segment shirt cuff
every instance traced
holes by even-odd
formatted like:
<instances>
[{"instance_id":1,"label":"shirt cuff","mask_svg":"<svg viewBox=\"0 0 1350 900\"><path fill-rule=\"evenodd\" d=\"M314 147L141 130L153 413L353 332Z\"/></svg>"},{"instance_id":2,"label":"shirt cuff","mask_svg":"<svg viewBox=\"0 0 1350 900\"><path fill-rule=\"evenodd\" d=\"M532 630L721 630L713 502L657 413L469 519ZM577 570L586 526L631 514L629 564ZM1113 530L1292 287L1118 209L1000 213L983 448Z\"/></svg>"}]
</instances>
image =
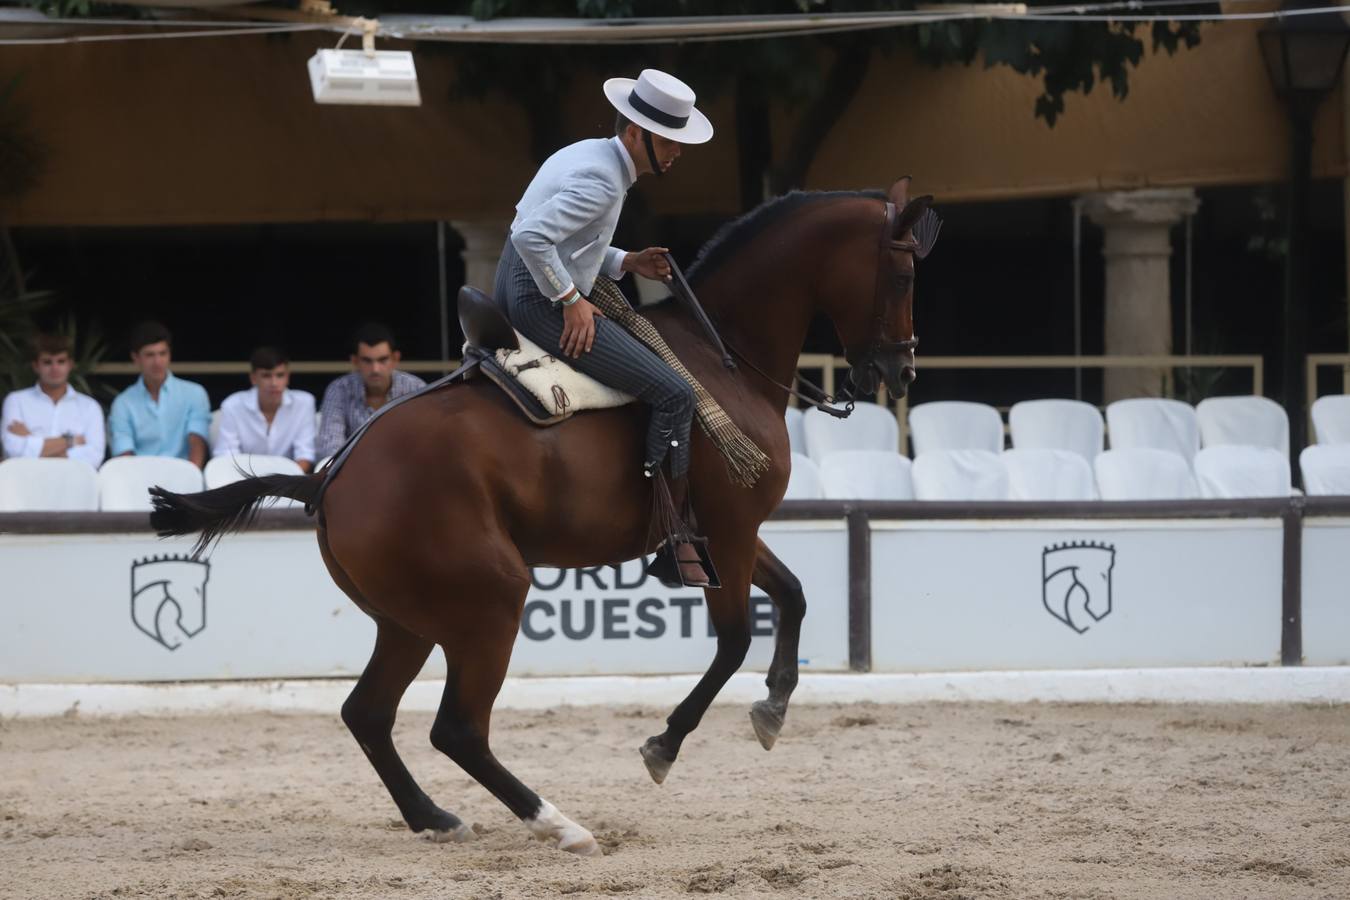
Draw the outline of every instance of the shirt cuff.
<instances>
[{"instance_id":1,"label":"shirt cuff","mask_svg":"<svg viewBox=\"0 0 1350 900\"><path fill-rule=\"evenodd\" d=\"M559 293L550 298L555 304L574 290L575 286L574 282L569 282L566 288Z\"/></svg>"},{"instance_id":2,"label":"shirt cuff","mask_svg":"<svg viewBox=\"0 0 1350 900\"><path fill-rule=\"evenodd\" d=\"M628 252L616 247L610 247L609 256L606 260L605 270L605 274L613 280L618 281L623 275L623 262Z\"/></svg>"}]
</instances>

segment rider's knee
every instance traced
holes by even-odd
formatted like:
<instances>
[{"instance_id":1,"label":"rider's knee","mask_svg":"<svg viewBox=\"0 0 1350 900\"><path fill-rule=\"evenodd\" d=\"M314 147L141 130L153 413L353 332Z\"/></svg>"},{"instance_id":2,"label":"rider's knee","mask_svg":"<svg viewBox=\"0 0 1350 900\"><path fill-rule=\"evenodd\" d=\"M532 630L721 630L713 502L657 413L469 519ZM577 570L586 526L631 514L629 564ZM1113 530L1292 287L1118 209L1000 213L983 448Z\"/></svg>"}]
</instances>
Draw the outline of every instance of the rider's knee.
<instances>
[{"instance_id":1,"label":"rider's knee","mask_svg":"<svg viewBox=\"0 0 1350 900\"><path fill-rule=\"evenodd\" d=\"M682 379L678 379L670 385L670 395L666 405L675 414L681 417L686 417L692 415L696 402L694 389Z\"/></svg>"}]
</instances>

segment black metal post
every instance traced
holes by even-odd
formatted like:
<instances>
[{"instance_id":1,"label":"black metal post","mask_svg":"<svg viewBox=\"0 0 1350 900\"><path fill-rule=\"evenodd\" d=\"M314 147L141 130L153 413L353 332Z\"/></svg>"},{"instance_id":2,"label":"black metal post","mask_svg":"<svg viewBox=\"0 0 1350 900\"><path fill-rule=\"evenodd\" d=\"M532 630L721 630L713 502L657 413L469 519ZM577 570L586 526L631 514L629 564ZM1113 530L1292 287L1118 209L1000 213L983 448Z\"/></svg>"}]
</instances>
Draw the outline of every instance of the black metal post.
<instances>
[{"instance_id":1,"label":"black metal post","mask_svg":"<svg viewBox=\"0 0 1350 900\"><path fill-rule=\"evenodd\" d=\"M1294 96L1288 104L1292 136L1291 153L1291 170L1288 199L1288 222L1281 366L1283 387L1283 404L1289 419L1291 460L1296 460L1305 443L1307 414L1305 381L1303 360L1309 350L1307 328L1309 299L1307 295L1307 254L1313 118L1316 101ZM1298 468L1296 464L1292 469L1295 484L1301 486Z\"/></svg>"},{"instance_id":2,"label":"black metal post","mask_svg":"<svg viewBox=\"0 0 1350 900\"><path fill-rule=\"evenodd\" d=\"M871 535L869 516L864 510L849 505L846 512L848 536L848 623L850 670L866 673L871 670Z\"/></svg>"}]
</instances>

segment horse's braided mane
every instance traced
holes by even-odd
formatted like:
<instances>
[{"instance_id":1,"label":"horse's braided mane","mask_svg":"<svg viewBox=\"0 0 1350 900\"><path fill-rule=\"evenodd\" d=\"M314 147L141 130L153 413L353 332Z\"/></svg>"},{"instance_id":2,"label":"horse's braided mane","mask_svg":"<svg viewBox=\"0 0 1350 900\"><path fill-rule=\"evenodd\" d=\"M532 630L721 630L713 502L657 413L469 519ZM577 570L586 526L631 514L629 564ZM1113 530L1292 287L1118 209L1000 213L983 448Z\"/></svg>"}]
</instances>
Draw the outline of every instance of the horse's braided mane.
<instances>
[{"instance_id":1,"label":"horse's braided mane","mask_svg":"<svg viewBox=\"0 0 1350 900\"><path fill-rule=\"evenodd\" d=\"M822 201L849 198L865 198L885 200L887 196L882 191L793 191L765 202L751 211L725 224L704 244L685 274L692 285L711 275L763 230L807 205Z\"/></svg>"}]
</instances>

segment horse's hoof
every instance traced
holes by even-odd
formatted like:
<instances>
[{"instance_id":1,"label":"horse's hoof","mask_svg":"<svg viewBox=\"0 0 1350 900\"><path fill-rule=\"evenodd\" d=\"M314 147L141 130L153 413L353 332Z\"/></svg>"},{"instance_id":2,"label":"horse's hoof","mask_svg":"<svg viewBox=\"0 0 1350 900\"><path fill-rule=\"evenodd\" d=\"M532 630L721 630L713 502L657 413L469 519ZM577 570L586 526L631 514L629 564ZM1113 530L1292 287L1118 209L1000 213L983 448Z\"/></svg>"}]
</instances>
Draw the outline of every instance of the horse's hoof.
<instances>
[{"instance_id":1,"label":"horse's hoof","mask_svg":"<svg viewBox=\"0 0 1350 900\"><path fill-rule=\"evenodd\" d=\"M468 824L462 824L450 829L428 829L424 834L425 838L434 843L463 843L472 841L477 839L477 834Z\"/></svg>"},{"instance_id":2,"label":"horse's hoof","mask_svg":"<svg viewBox=\"0 0 1350 900\"><path fill-rule=\"evenodd\" d=\"M648 739L640 749L641 755L648 771L654 782L659 785L663 783L675 759L668 758L657 737Z\"/></svg>"},{"instance_id":3,"label":"horse's hoof","mask_svg":"<svg viewBox=\"0 0 1350 900\"><path fill-rule=\"evenodd\" d=\"M768 701L761 700L753 703L749 715L756 735L762 747L767 751L772 749L781 731L784 721L783 716L772 707Z\"/></svg>"},{"instance_id":4,"label":"horse's hoof","mask_svg":"<svg viewBox=\"0 0 1350 900\"><path fill-rule=\"evenodd\" d=\"M583 829L584 837L579 836L570 841L559 842L558 849L584 857L598 857L604 855L602 849L594 837Z\"/></svg>"}]
</instances>

